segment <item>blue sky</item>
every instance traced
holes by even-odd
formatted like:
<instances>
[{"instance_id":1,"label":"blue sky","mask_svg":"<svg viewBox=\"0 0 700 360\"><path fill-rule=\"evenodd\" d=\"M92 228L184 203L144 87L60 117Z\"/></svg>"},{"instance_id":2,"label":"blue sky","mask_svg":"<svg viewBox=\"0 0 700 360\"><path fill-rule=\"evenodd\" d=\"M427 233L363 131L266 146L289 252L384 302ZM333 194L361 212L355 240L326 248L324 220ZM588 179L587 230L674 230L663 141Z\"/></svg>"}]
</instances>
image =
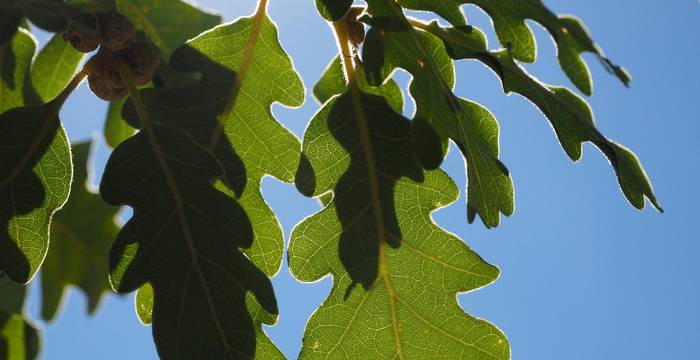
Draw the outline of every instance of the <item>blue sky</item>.
<instances>
[{"instance_id":1,"label":"blue sky","mask_svg":"<svg viewBox=\"0 0 700 360\"><path fill-rule=\"evenodd\" d=\"M456 94L486 105L501 122L501 157L513 175L516 191L516 213L496 229L487 230L479 223L467 225L464 198L433 215L437 223L459 236L487 260L502 269L500 280L480 290L459 296L460 303L471 313L496 323L509 337L514 359L686 359L696 357L694 346L700 339L700 291L696 256L700 248L693 224L695 204L700 200L695 184L700 171L698 162L700 127L700 76L697 71L700 28L700 5L694 0L661 1L545 0L556 13L574 14L582 18L608 56L629 69L634 79L629 90L608 74L591 54L586 55L594 78L594 95L589 99L599 127L609 137L633 149L644 164L666 213L662 215L649 208L639 212L631 207L620 192L609 164L597 150L586 144L583 159L574 165L564 154L545 119L531 104L517 96L503 96L498 79L479 63L458 62ZM141 326L133 313L133 296L108 296L95 318L85 316L85 298L73 289L59 319L44 326L43 359L156 359L149 328ZM318 16L311 1L270 0L270 15L278 24L281 40L309 89L336 52L331 30ZM289 358L297 357L305 322L330 291L331 279L305 285L293 279L284 265L273 281L280 305L280 322L266 331ZM74 140L100 135L107 105L93 97L84 84L69 100L61 115L70 137ZM262 186L265 198L277 213L286 235L300 219L320 209L316 201L299 195L293 186L267 177ZM557 65L553 43L542 29L531 23L538 40L538 63L527 66L528 71L546 83L572 86ZM272 108L281 122L300 137L308 121L319 106L307 91L307 103L300 109ZM226 22L253 12L254 0L235 2L210 0L198 2L223 14ZM488 32L490 48L498 48L488 17L469 5L464 9L470 23ZM465 181L463 163L457 151L451 151L444 166L463 189ZM97 183L109 152L102 142L94 159ZM28 310L38 319L38 281L33 287ZM397 78L404 86L410 78L401 72Z\"/></svg>"}]
</instances>

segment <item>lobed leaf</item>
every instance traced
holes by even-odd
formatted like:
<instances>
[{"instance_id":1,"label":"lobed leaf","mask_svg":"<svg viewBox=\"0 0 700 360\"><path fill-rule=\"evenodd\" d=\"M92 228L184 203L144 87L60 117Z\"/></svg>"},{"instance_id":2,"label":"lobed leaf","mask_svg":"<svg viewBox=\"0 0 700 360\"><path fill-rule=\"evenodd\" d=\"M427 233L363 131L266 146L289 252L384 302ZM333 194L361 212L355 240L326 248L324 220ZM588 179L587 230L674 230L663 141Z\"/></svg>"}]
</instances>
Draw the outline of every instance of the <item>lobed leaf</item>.
<instances>
[{"instance_id":1,"label":"lobed leaf","mask_svg":"<svg viewBox=\"0 0 700 360\"><path fill-rule=\"evenodd\" d=\"M14 282L23 283L30 281L42 263L48 249L50 221L55 211L65 203L69 193L72 170L68 140L58 117L59 102L55 99L39 107L40 99L31 85L30 66L35 45L32 36L25 30L21 29L15 35L10 46L3 47L3 59L13 59L12 65L2 62L3 74L10 73L5 69L13 67L12 77L3 77L0 89L0 142L3 146L0 156L0 272L5 272ZM56 84L45 83L46 89L53 88ZM50 91L39 89L46 94Z\"/></svg>"},{"instance_id":2,"label":"lobed leaf","mask_svg":"<svg viewBox=\"0 0 700 360\"><path fill-rule=\"evenodd\" d=\"M443 41L453 59L477 59L493 69L500 78L506 93L515 92L528 99L540 109L550 122L564 150L573 161L580 160L582 153L582 143L589 140L604 153L615 170L621 189L631 204L641 210L645 203L644 197L648 198L655 208L662 210L654 194L650 182L637 157L626 148L608 139L596 128L592 111L585 101L565 88L543 84L531 76L514 61L509 50L505 49L488 52L484 41L480 43L477 39L483 39L483 35L476 29L442 28L434 22L423 27Z\"/></svg>"},{"instance_id":3,"label":"lobed leaf","mask_svg":"<svg viewBox=\"0 0 700 360\"><path fill-rule=\"evenodd\" d=\"M434 224L430 216L431 212L456 200L458 192L452 180L440 169L424 170L413 156L410 133L410 122L392 109L383 97L361 93L356 96L346 93L330 99L311 121L305 134L303 152L307 165L300 167L297 186L305 195L318 196L333 190L333 198L323 210L301 222L292 232L288 254L291 273L302 281L316 281L331 273L335 279L331 293L307 323L300 359L332 358L343 359L366 358L431 359L437 358L507 359L511 353L505 336L493 325L464 313L456 301L456 294L484 286L498 278L498 269L484 261L463 242Z\"/></svg>"},{"instance_id":4,"label":"lobed leaf","mask_svg":"<svg viewBox=\"0 0 700 360\"><path fill-rule=\"evenodd\" d=\"M458 6L467 3L473 4L483 9L492 18L499 41L506 47L510 49L515 59L526 62L534 62L536 58L536 43L532 32L524 20L529 19L541 24L551 35L557 46L557 56L561 67L569 78L580 91L587 95L592 95L592 81L588 67L581 57L581 53L590 52L596 55L607 70L614 74L627 87L631 79L629 73L623 68L613 64L593 41L588 31L580 20L571 16L557 16L544 5L541 0L448 0L442 1L420 0L398 0L398 3L407 8L433 11L446 19L456 26L466 25L466 20Z\"/></svg>"},{"instance_id":5,"label":"lobed leaf","mask_svg":"<svg viewBox=\"0 0 700 360\"><path fill-rule=\"evenodd\" d=\"M203 149L209 149L224 171L214 184L221 195L238 204L251 232L245 235L245 257L264 278L258 279L238 269L240 277L248 277L248 281L262 283L279 270L283 247L282 231L274 215L262 198L260 187L262 177L269 174L285 181L292 181L300 149L299 141L272 117L270 106L275 102L298 107L303 101L303 86L289 59L280 46L274 25L264 13L250 18L242 18L234 23L220 26L195 38L172 53L171 65L175 70L201 73L197 82L140 90L155 125L182 132ZM253 322L255 335L252 339L255 353L277 358L282 356L262 330L261 323L272 324L276 322L276 308L262 302L258 293L257 301L250 295L246 296L248 318ZM152 297L147 288L140 289L137 304L142 322L148 323L148 313L152 312L154 330L169 324L159 324L159 293L171 294L149 280L153 288ZM127 102L123 112L125 119L134 127L141 127L133 102ZM275 302L271 292L262 301ZM223 224L230 223L236 219L224 220L226 215L221 215ZM243 75L238 71L247 66ZM169 341L156 337L157 342ZM236 346L251 346L238 342ZM250 355L249 348L243 352ZM246 225L239 221L238 226ZM205 208L202 213L209 214Z\"/></svg>"},{"instance_id":6,"label":"lobed leaf","mask_svg":"<svg viewBox=\"0 0 700 360\"><path fill-rule=\"evenodd\" d=\"M472 222L478 214L486 227L496 227L499 223L501 213L508 216L514 212L513 187L509 172L498 158L498 124L491 113L480 105L457 97L452 91L454 84L454 66L441 41L427 32L415 30L407 24L405 18L396 14L391 6L385 6L382 1L370 2L369 12L372 16L373 27L367 34L363 50L363 60L369 84L376 86L382 84L399 66L414 76L410 84L410 92L416 103L416 112L413 121L413 130L416 152L423 165L428 168L438 167L444 156L444 146L440 143L446 138L453 140L458 146L466 160L468 176L467 204L468 208L468 221Z\"/></svg>"},{"instance_id":7,"label":"lobed leaf","mask_svg":"<svg viewBox=\"0 0 700 360\"><path fill-rule=\"evenodd\" d=\"M91 191L88 185L89 166L89 154L93 142L74 143L72 147L74 175L71 193L66 204L56 215L51 224L51 245L43 267L41 278L42 294L42 305L41 310L42 318L49 321L55 317L67 286L74 285L81 289L87 297L87 308L89 313L94 313L105 291L110 289L108 278L108 255L111 242L117 235L119 227L114 220L119 209L109 206L103 202L99 195Z\"/></svg>"}]
</instances>

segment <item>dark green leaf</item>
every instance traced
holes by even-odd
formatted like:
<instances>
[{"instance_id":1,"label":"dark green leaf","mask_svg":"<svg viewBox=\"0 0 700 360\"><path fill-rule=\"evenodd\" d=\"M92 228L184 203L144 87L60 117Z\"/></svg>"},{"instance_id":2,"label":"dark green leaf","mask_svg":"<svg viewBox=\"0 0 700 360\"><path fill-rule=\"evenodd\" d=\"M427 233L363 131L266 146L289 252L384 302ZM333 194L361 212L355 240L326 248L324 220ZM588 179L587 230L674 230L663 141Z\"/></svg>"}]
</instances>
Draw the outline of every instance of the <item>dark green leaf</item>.
<instances>
[{"instance_id":1,"label":"dark green leaf","mask_svg":"<svg viewBox=\"0 0 700 360\"><path fill-rule=\"evenodd\" d=\"M41 274L42 296L42 317L46 320L54 319L66 287L74 284L87 295L88 313L94 313L103 294L110 288L107 276L108 272L107 258L111 242L117 235L119 228L115 222L118 209L105 204L100 197L89 189L88 178L90 166L88 158L92 142L74 144L72 149L74 169L74 175L71 193L65 206L58 212L51 224L51 245Z\"/></svg>"},{"instance_id":2,"label":"dark green leaf","mask_svg":"<svg viewBox=\"0 0 700 360\"><path fill-rule=\"evenodd\" d=\"M12 38L25 17L41 29L51 32L63 32L70 24L74 24L89 34L95 34L98 29L96 16L90 12L98 10L105 11L110 8L109 4L105 3L95 9L91 9L78 4L71 4L67 3L62 0L4 0L0 5L0 19L3 23L0 26L0 45L4 44Z\"/></svg>"},{"instance_id":3,"label":"dark green leaf","mask_svg":"<svg viewBox=\"0 0 700 360\"><path fill-rule=\"evenodd\" d=\"M369 82L376 86L384 83L385 79L399 67L414 75L409 89L416 103L416 112L413 123L417 155L425 167L432 168L437 167L443 158L439 138L450 138L457 144L466 159L468 176L468 220L472 223L477 213L487 228L499 225L499 213L510 216L514 210L513 187L509 172L498 158L498 124L489 111L477 104L460 98L453 94L454 72L452 61L439 39L425 32L415 30L392 12L391 7L370 6L370 13L375 16L376 24L367 34L363 50L363 59Z\"/></svg>"},{"instance_id":4,"label":"dark green leaf","mask_svg":"<svg viewBox=\"0 0 700 360\"><path fill-rule=\"evenodd\" d=\"M492 18L499 41L511 50L515 59L526 62L534 62L536 58L536 45L533 33L524 20L531 19L545 27L556 43L559 63L564 71L578 89L588 96L592 94L592 81L588 67L581 57L581 52L590 52L595 54L607 69L615 75L627 86L631 79L629 75L625 69L615 65L605 57L601 49L593 41L588 31L579 19L569 16L558 16L545 7L541 0L446 0L442 1L422 0L397 0L401 5L408 8L433 11L457 26L465 25L466 21L459 8L460 4L470 3L478 6L488 13Z\"/></svg>"},{"instance_id":5,"label":"dark green leaf","mask_svg":"<svg viewBox=\"0 0 700 360\"><path fill-rule=\"evenodd\" d=\"M499 75L506 93L515 92L533 102L549 120L562 146L569 157L576 162L582 156L582 142L589 141L596 145L607 156L614 168L623 192L632 205L639 209L644 207L644 197L648 198L657 209L661 208L653 193L651 185L637 157L619 144L609 140L596 128L591 109L585 101L565 88L546 85L533 78L513 60L508 50L488 52L484 43L481 47L475 39L484 37L475 28L468 32L454 28L446 29L440 28L435 22L424 27L429 31L443 40L451 56L456 59L470 58L479 60L491 68Z\"/></svg>"},{"instance_id":6,"label":"dark green leaf","mask_svg":"<svg viewBox=\"0 0 700 360\"><path fill-rule=\"evenodd\" d=\"M10 48L15 61L13 81L14 89L3 79L0 102L0 142L3 146L0 156L0 272L5 272L14 282L23 283L30 281L44 260L48 246L49 224L54 212L64 204L69 194L72 170L68 140L57 116L60 104L55 100L41 106L27 107L16 107L37 102L38 97L30 86L29 67L34 46L31 36L23 28L15 36L10 47L5 48L6 53ZM5 94L7 87L14 91Z\"/></svg>"},{"instance_id":7,"label":"dark green leaf","mask_svg":"<svg viewBox=\"0 0 700 360\"><path fill-rule=\"evenodd\" d=\"M40 335L39 331L24 314L23 310L26 288L16 284L4 277L0 276L0 359L9 360L28 360L35 359L38 355L40 344Z\"/></svg>"},{"instance_id":8,"label":"dark green leaf","mask_svg":"<svg viewBox=\"0 0 700 360\"><path fill-rule=\"evenodd\" d=\"M304 154L309 166L300 168L297 186L308 195L319 196L333 190L334 196L326 208L299 224L292 232L289 250L289 262L292 273L302 281L316 281L331 273L335 283L330 295L307 323L300 359L344 359L367 358L432 359L436 358L509 359L510 352L506 337L493 325L464 313L456 301L456 294L484 286L498 278L498 269L485 262L459 239L438 227L429 217L432 212L455 201L459 194L453 182L442 170L424 170L413 156L410 135L410 122L394 111L383 98L368 94L344 95L330 99L311 121L304 138Z\"/></svg>"},{"instance_id":9,"label":"dark green leaf","mask_svg":"<svg viewBox=\"0 0 700 360\"><path fill-rule=\"evenodd\" d=\"M320 15L324 18L329 21L336 21L342 19L347 13L352 5L353 0L316 0L316 5Z\"/></svg>"},{"instance_id":10,"label":"dark green leaf","mask_svg":"<svg viewBox=\"0 0 700 360\"><path fill-rule=\"evenodd\" d=\"M246 214L237 202L214 187L212 181L223 176L223 169L214 156L184 132L159 125L154 125L121 143L112 153L103 176L100 191L105 201L114 206L129 205L134 208L134 215L123 227L114 243L110 254L111 282L118 292L131 292L150 282L154 293L153 332L159 355L164 358L252 358L256 351L255 323L248 311L246 295L250 290L266 311L277 314L277 307L270 280L237 248L250 246L253 239L252 227Z\"/></svg>"},{"instance_id":11,"label":"dark green leaf","mask_svg":"<svg viewBox=\"0 0 700 360\"><path fill-rule=\"evenodd\" d=\"M217 208L202 208L200 213L213 216L223 225L240 228L241 247L245 247L250 269L231 269L232 276L247 277L252 286L270 286L267 277L277 272L281 264L283 242L282 233L274 215L260 195L260 181L267 173L285 181L292 181L300 149L299 141L271 116L270 105L277 101L287 105L298 106L303 102L303 87L288 58L280 46L274 24L263 14L259 17L241 19L234 23L219 27L196 38L173 53L171 63L175 69L201 73L200 79L193 84L141 90L154 123L161 127L183 131L203 149L210 148L224 171L216 183L221 195L237 206L241 206L238 220L231 214L220 214ZM261 323L273 324L276 320L276 308L270 308L274 300L271 290L260 295L261 289L256 289L259 305L251 295L247 296L247 313L236 314L244 320L252 321L256 337L238 339L236 343L244 353L248 353L251 343L256 353L276 357L282 356L261 329ZM162 323L159 307L159 293L172 294L162 289L154 279L147 278L153 287L153 313L154 335L163 327L173 328L173 324ZM125 119L136 128L141 126L132 103L127 103L124 112ZM244 326L231 320L225 311L245 311L246 307L231 310L217 308L225 326ZM138 312L148 312L149 295L144 291L137 303L145 307ZM229 284L217 285L217 291L236 291L245 294L248 288L231 290ZM207 286L220 283L214 274L202 283ZM221 118L224 106L232 101L232 108L227 117ZM119 158L117 151L142 133L118 146L112 158ZM235 73L244 65L248 67L243 77ZM204 224L198 231L210 231L211 224ZM155 337L157 342L168 343L167 335L161 338ZM212 345L212 355L221 349L221 345ZM234 96L230 97L233 85L240 86ZM218 257L229 256L219 248ZM235 266L238 260L234 258L228 266ZM200 349L192 344L191 352ZM246 48L254 49L247 56ZM224 122L223 130L217 118Z\"/></svg>"}]
</instances>

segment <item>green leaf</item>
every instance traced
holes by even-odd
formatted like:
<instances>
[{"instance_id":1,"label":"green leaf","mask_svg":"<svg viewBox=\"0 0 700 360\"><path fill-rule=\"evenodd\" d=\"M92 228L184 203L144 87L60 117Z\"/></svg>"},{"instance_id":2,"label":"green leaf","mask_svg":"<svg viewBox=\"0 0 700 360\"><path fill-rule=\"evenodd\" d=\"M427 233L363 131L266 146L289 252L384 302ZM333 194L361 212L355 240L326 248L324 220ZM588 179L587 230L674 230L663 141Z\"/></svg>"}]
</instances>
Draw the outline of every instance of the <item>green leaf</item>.
<instances>
[{"instance_id":1,"label":"green leaf","mask_svg":"<svg viewBox=\"0 0 700 360\"><path fill-rule=\"evenodd\" d=\"M494 325L464 313L456 301L456 294L484 286L498 278L499 270L484 261L463 242L436 225L429 216L432 212L455 201L459 195L454 183L442 170L424 170L413 156L410 135L410 122L394 111L383 98L368 94L344 94L327 102L311 121L304 137L304 152L308 166L300 168L297 186L306 195L318 196L333 190L334 195L328 206L296 226L292 233L288 255L290 269L297 279L308 282L319 280L330 273L335 283L330 295L307 323L300 359L332 358L336 359L373 358L427 359L437 358L508 359L510 351L506 337Z\"/></svg>"},{"instance_id":2,"label":"green leaf","mask_svg":"<svg viewBox=\"0 0 700 360\"><path fill-rule=\"evenodd\" d=\"M123 119L121 113L126 100L127 99L122 99L110 102L108 109L106 121L105 122L103 131L106 143L109 147L114 148L120 143L133 135L136 131L133 127L129 126Z\"/></svg>"},{"instance_id":3,"label":"green leaf","mask_svg":"<svg viewBox=\"0 0 700 360\"><path fill-rule=\"evenodd\" d=\"M65 86L72 78L84 54L74 49L69 42L64 41L61 35L54 35L39 53L31 68L31 76L33 87L41 98L45 100L49 100L55 97L63 90Z\"/></svg>"},{"instance_id":4,"label":"green leaf","mask_svg":"<svg viewBox=\"0 0 700 360\"><path fill-rule=\"evenodd\" d=\"M601 49L593 41L588 31L579 19L569 16L557 16L544 5L541 0L448 0L442 1L420 0L397 0L401 5L407 8L433 11L457 26L467 24L459 8L461 4L470 3L478 6L491 16L499 41L505 46L510 48L515 59L526 62L534 62L536 58L536 44L533 33L524 21L530 19L542 25L551 35L556 44L558 52L558 60L565 73L578 89L588 96L592 94L592 82L589 69L585 62L581 57L581 53L586 52L594 53L600 60L608 71L615 75L627 87L631 79L627 71L623 68L615 65L606 57Z\"/></svg>"},{"instance_id":5,"label":"green leaf","mask_svg":"<svg viewBox=\"0 0 700 360\"><path fill-rule=\"evenodd\" d=\"M183 132L202 149L211 149L223 171L215 184L221 195L226 194L228 201L241 205L240 220L215 209L203 209L200 213L215 216L221 223L239 227L243 231L241 247L245 247L246 261L253 261L248 266L262 274L263 278L250 278L251 286L270 286L268 277L278 272L281 262L283 242L282 232L274 215L262 198L259 186L263 176L270 175L288 182L292 182L300 151L299 141L272 117L270 107L275 101L290 106L300 106L304 96L303 86L289 59L280 46L274 25L262 12L254 17L241 19L231 24L220 26L197 37L175 51L171 57L171 66L180 71L198 72L202 75L196 83L140 90L155 125ZM246 298L248 314L236 314L243 319L253 320L256 339L252 338L256 354L264 354L277 358L282 356L262 330L261 323L274 324L276 320L276 308L270 306L275 300L270 290L261 302L259 289L257 300L248 294ZM149 302L154 301L152 312L155 335L158 327L174 328L173 324L157 323L166 315L159 315L159 293L170 294L174 292L160 289L154 279L147 278L153 287L153 296L143 293L137 303L145 306L142 312L148 313ZM133 102L127 102L123 113L128 123L135 127L141 127ZM241 347L241 351L248 354L249 339L243 339L232 345ZM140 133L118 146L112 158L119 158L117 151L142 133ZM237 269L233 276L249 276ZM174 341L156 337L156 343ZM201 231L209 231L210 224L206 224ZM231 321L230 317L222 316L221 321ZM218 283L217 278L213 277L207 282ZM243 326L234 322L225 326ZM185 351L199 351L199 346L193 348ZM213 355L221 344L211 349ZM246 234L246 223L250 230L250 235ZM219 249L218 257L226 255ZM231 106L229 112L225 111L227 104ZM123 260L127 261L130 255L124 255ZM223 121L223 128L219 126L219 120Z\"/></svg>"},{"instance_id":6,"label":"green leaf","mask_svg":"<svg viewBox=\"0 0 700 360\"><path fill-rule=\"evenodd\" d=\"M333 96L341 94L346 91L346 82L340 57L336 56L327 67L320 79L314 87L313 92L314 96L321 104L324 103ZM386 98L392 108L398 113L402 113L404 104L403 95L397 83L391 78L379 87L370 86L367 82L364 76L364 72L361 66L357 67L359 87L366 93L377 95Z\"/></svg>"},{"instance_id":7,"label":"green leaf","mask_svg":"<svg viewBox=\"0 0 700 360\"><path fill-rule=\"evenodd\" d=\"M73 144L74 176L72 190L66 205L58 212L51 224L51 245L41 274L42 296L42 318L48 321L54 319L67 286L74 285L81 289L87 296L88 313L94 313L103 295L110 287L107 276L108 272L108 264L107 259L111 242L120 230L114 219L119 209L106 205L98 195L90 190L88 185L89 157L91 142Z\"/></svg>"},{"instance_id":8,"label":"green leaf","mask_svg":"<svg viewBox=\"0 0 700 360\"><path fill-rule=\"evenodd\" d=\"M29 64L33 50L33 38L24 30L19 30L12 42L12 47L6 47L5 51L11 48L15 61L12 92L4 93L10 86L4 77L0 93L0 111L4 111L0 116L0 142L3 146L0 156L0 272L5 272L14 282L25 283L31 280L44 260L48 247L49 224L54 212L64 204L68 196L72 174L69 144L58 117L59 101L53 100L41 106L17 107L27 104L34 104L38 97L31 88L23 87L28 82Z\"/></svg>"},{"instance_id":9,"label":"green leaf","mask_svg":"<svg viewBox=\"0 0 700 360\"><path fill-rule=\"evenodd\" d=\"M0 5L0 19L2 23L0 27L0 45L5 44L14 36L25 17L42 29L51 32L62 32L71 24L75 25L90 34L95 34L98 29L96 16L90 12L107 11L112 7L107 3L95 2L95 6L85 6L85 4L70 4L60 0L4 0Z\"/></svg>"},{"instance_id":10,"label":"green leaf","mask_svg":"<svg viewBox=\"0 0 700 360\"><path fill-rule=\"evenodd\" d=\"M145 325L149 325L152 323L153 305L154 302L153 297L154 296L153 287L148 283L138 289L136 295L135 299L135 303L138 319Z\"/></svg>"},{"instance_id":11,"label":"green leaf","mask_svg":"<svg viewBox=\"0 0 700 360\"><path fill-rule=\"evenodd\" d=\"M4 45L0 45L0 114L10 109L23 106L27 103L34 105L38 104L38 100L31 88L31 82L28 81L32 61L36 48L36 41L29 31L22 29L16 33L11 42Z\"/></svg>"},{"instance_id":12,"label":"green leaf","mask_svg":"<svg viewBox=\"0 0 700 360\"><path fill-rule=\"evenodd\" d=\"M474 40L482 37L477 29L466 30L454 28L443 29L434 22L424 27L429 31L443 40L451 56L456 59L476 59L491 67L500 78L506 93L516 92L526 98L536 105L549 120L564 150L573 161L580 160L582 153L582 142L589 141L596 145L607 157L615 170L621 189L632 205L639 209L644 207L646 196L657 210L663 211L654 195L650 182L636 156L624 147L608 139L596 128L591 109L585 101L567 89L544 84L527 74L525 70L514 61L509 50L487 51L485 44L481 46Z\"/></svg>"},{"instance_id":13,"label":"green leaf","mask_svg":"<svg viewBox=\"0 0 700 360\"><path fill-rule=\"evenodd\" d=\"M129 204L134 210L134 215L122 228L110 252L110 279L116 291L131 292L148 282L153 288L153 333L159 355L164 358L184 357L223 358L252 358L256 351L255 323L247 309L246 294L250 290L266 311L277 314L277 306L270 280L238 248L251 246L253 236L250 221L238 202L213 187L213 181L223 176L223 168L213 155L184 132L159 125L154 125L123 142L114 150L107 164L100 188L100 194L107 203L116 206Z\"/></svg>"},{"instance_id":14,"label":"green leaf","mask_svg":"<svg viewBox=\"0 0 700 360\"><path fill-rule=\"evenodd\" d=\"M16 284L4 277L0 276L0 358L7 360L29 360L37 358L40 345L40 332L24 314L23 310L26 288Z\"/></svg>"},{"instance_id":15,"label":"green leaf","mask_svg":"<svg viewBox=\"0 0 700 360\"><path fill-rule=\"evenodd\" d=\"M143 31L155 44L159 46L166 58L179 46L189 39L221 23L221 17L201 10L187 2L176 0L116 0L118 10L132 21L136 28Z\"/></svg>"},{"instance_id":16,"label":"green leaf","mask_svg":"<svg viewBox=\"0 0 700 360\"><path fill-rule=\"evenodd\" d=\"M322 17L329 21L336 21L342 19L348 12L351 6L352 6L353 0L315 0L317 9Z\"/></svg>"},{"instance_id":17,"label":"green leaf","mask_svg":"<svg viewBox=\"0 0 700 360\"><path fill-rule=\"evenodd\" d=\"M477 213L486 227L496 227L500 222L500 212L509 217L514 211L513 187L509 172L498 158L498 124L492 114L480 105L457 97L452 91L454 84L454 66L441 41L431 34L411 28L389 8L378 5L369 7L370 13L378 19L372 29L367 34L363 50L363 59L369 83L376 86L384 83L386 78L399 66L414 76L410 84L410 92L416 103L416 111L413 123L417 155L426 168L437 168L443 157L439 138L450 138L457 144L466 160L468 176L467 202L468 206L468 221L472 223Z\"/></svg>"}]
</instances>

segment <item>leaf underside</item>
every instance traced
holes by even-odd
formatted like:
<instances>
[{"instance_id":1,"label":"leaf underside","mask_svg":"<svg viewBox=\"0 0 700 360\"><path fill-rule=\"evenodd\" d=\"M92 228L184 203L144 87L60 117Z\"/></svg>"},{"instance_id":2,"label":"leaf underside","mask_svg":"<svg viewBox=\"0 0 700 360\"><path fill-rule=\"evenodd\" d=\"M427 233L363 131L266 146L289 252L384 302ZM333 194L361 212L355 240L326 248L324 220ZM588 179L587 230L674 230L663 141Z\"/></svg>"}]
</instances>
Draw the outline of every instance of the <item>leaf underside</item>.
<instances>
[{"instance_id":1,"label":"leaf underside","mask_svg":"<svg viewBox=\"0 0 700 360\"><path fill-rule=\"evenodd\" d=\"M456 301L456 294L484 286L498 278L498 269L483 260L462 241L434 224L429 213L456 201L458 192L453 181L440 169L424 170L413 156L410 134L410 122L392 109L384 98L369 94L359 94L358 104L353 104L352 96L346 93L330 99L311 121L304 138L303 161L297 177L297 186L305 194L315 197L333 190L334 197L323 210L300 223L292 232L289 250L289 266L294 276L303 281L317 281L329 273L334 277L332 292L307 323L300 359L331 358L353 359L360 357L418 359L441 358L508 359L509 348L505 337L495 326L464 313ZM360 124L360 116L366 120L367 132ZM373 152L369 153L364 143L370 143ZM378 190L375 197L373 180Z\"/></svg>"},{"instance_id":2,"label":"leaf underside","mask_svg":"<svg viewBox=\"0 0 700 360\"><path fill-rule=\"evenodd\" d=\"M0 85L0 142L3 146L0 156L0 272L4 272L15 282L26 283L33 277L44 260L48 247L49 224L54 212L64 204L68 196L72 174L71 158L68 140L57 116L57 106L53 100L41 106L42 100L40 94L52 95L65 86L80 59L75 57L63 58L58 62L41 61L45 51L54 51L51 43L41 52L33 66L31 61L35 46L34 40L26 30L20 29L9 44L2 51L3 60L1 64L4 76ZM45 67L62 66L69 74L32 86L30 73L43 73Z\"/></svg>"},{"instance_id":3,"label":"leaf underside","mask_svg":"<svg viewBox=\"0 0 700 360\"><path fill-rule=\"evenodd\" d=\"M92 142L74 143L72 147L74 174L72 189L66 205L58 211L51 224L51 245L42 270L41 280L42 292L42 306L41 311L43 319L52 321L55 317L67 286L74 285L81 289L87 297L87 309L90 314L95 311L105 291L110 289L108 278L108 254L111 243L120 229L114 220L119 209L109 206L103 202L99 195L89 190L88 185L89 154Z\"/></svg>"},{"instance_id":4,"label":"leaf underside","mask_svg":"<svg viewBox=\"0 0 700 360\"><path fill-rule=\"evenodd\" d=\"M254 354L276 358L282 356L262 330L261 323L275 324L277 311L274 296L268 277L274 275L280 267L283 247L282 231L274 215L262 198L260 184L263 176L270 175L291 183L299 156L300 146L298 140L272 117L270 107L275 101L290 106L299 106L303 101L303 85L279 43L275 26L266 16L241 19L231 24L222 25L202 34L174 51L169 66L178 71L200 73L199 80L191 84L140 90L158 133L157 140L178 137L192 152L199 148L201 158L188 163L197 164L204 162L204 152L217 164L219 171L210 170L192 194L179 187L186 203L197 204L197 211L185 209L185 218L191 229L194 244L209 247L196 253L216 252L208 255L230 276L248 284L243 288L236 288L233 283L223 282L216 273L206 269L207 260L198 260L205 268L196 288L190 289L183 306L194 306L188 297L200 296L205 288L211 286L216 297L220 291L235 292L235 309L221 300L210 306L212 315L187 315L186 321L195 321L200 326L218 319L222 327L238 326L242 334L226 348L226 342L214 340L224 336L212 337L208 352L213 356L245 357ZM129 250L142 257L138 249L128 250L118 242L113 249L113 284L121 291L133 291L133 286L124 287L121 272L138 283L149 282L153 289L142 288L136 301L140 319L145 323L152 321L159 352L163 357L174 346L173 321L177 316L167 314L161 302L173 302L173 290L163 287L162 282L186 278L188 272L177 274L143 274L148 269L138 268ZM121 171L105 172L101 193L110 203L134 206L135 215L130 222L153 223L154 213L141 214L133 202L123 197L112 199L109 192L130 181L125 178L115 179ZM142 131L115 148L110 164L125 156L124 149L138 139L140 151L151 152ZM232 109L220 128L217 118L224 108L234 84L240 84ZM128 101L123 110L124 119L134 127L141 127L133 102ZM214 217L218 226L223 226L230 232L217 241L214 224L205 224L198 216ZM167 166L173 174L175 182L188 171L178 172L185 162L178 160ZM180 345L179 353L193 353L201 348L196 342ZM162 143L165 155L186 146ZM148 246L154 254L168 251L164 244ZM118 239L136 238L125 226ZM144 242L159 241L157 236L152 233L137 241ZM199 338L203 330L186 328L186 333ZM197 257L190 251L179 254L181 261ZM245 64L250 65L244 77L239 77L237 70ZM219 208L225 204L238 210L223 213ZM228 239L229 245L214 251L223 239ZM253 50L247 59L244 50L252 42ZM229 244L234 230L239 244ZM215 193L222 205L210 204ZM134 177L145 177L149 166ZM183 220L174 220L184 230ZM151 193L147 202L156 201Z\"/></svg>"}]
</instances>

